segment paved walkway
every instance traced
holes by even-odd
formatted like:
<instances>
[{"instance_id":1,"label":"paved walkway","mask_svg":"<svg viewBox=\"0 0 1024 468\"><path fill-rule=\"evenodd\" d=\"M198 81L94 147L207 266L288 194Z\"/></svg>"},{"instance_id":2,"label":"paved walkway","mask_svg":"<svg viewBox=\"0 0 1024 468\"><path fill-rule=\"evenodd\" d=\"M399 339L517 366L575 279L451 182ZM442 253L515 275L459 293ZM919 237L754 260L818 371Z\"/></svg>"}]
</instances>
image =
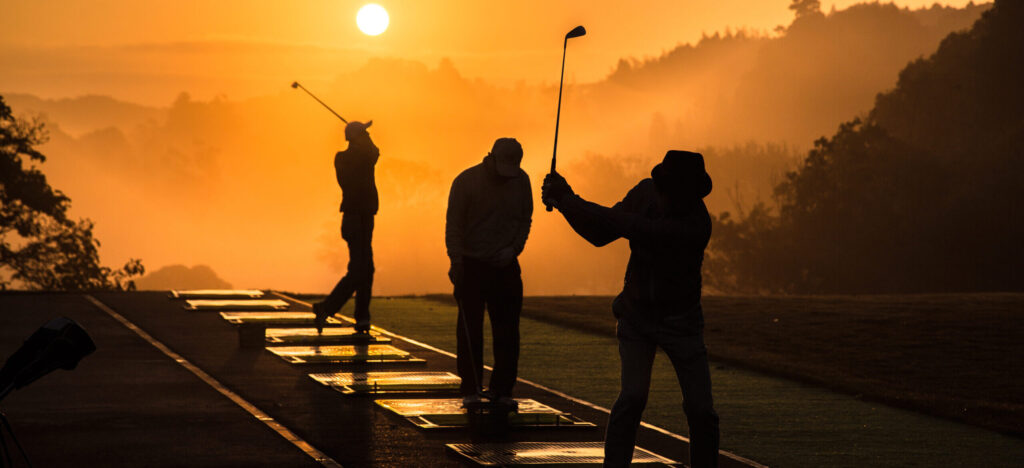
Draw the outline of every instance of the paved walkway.
<instances>
[{"instance_id":1,"label":"paved walkway","mask_svg":"<svg viewBox=\"0 0 1024 468\"><path fill-rule=\"evenodd\" d=\"M2 404L35 466L336 466L460 466L464 463L445 452L444 444L486 440L463 431L428 432L419 429L383 409L367 397L347 397L313 381L306 374L339 370L337 365L292 366L262 349L239 349L236 331L215 312L184 311L180 300L170 300L165 292L95 293L96 304L81 294L0 293L0 355L10 355L30 333L51 318L64 315L81 323L93 337L99 349L72 372L58 371L9 396ZM607 415L598 406L527 383L517 386L517 397L530 398L598 425L591 430L562 430L544 429L512 432L501 440L586 442L601 440ZM450 353L395 335L393 344L428 362L415 367L389 366L387 370L454 371L454 360ZM676 434L646 426L640 435L641 446L660 455L685 462L686 446ZM734 457L722 456L723 467L752 466ZM289 299L291 310L309 310L307 304Z\"/></svg>"}]
</instances>

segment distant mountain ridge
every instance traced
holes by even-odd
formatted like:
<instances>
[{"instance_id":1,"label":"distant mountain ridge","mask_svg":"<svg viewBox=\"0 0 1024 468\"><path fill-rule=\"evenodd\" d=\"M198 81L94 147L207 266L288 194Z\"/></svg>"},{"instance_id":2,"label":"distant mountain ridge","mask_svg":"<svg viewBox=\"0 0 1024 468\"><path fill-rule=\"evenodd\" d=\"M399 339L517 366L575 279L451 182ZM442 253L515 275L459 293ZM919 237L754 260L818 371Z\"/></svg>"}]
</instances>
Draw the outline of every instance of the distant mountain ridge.
<instances>
[{"instance_id":1,"label":"distant mountain ridge","mask_svg":"<svg viewBox=\"0 0 1024 468\"><path fill-rule=\"evenodd\" d=\"M159 121L166 117L167 108L158 108L136 104L108 96L89 95L71 98L47 99L28 94L12 93L3 96L13 108L42 115L47 122L58 125L63 131L73 134L79 134L108 127L117 127L128 129L147 121Z\"/></svg>"},{"instance_id":2,"label":"distant mountain ridge","mask_svg":"<svg viewBox=\"0 0 1024 468\"><path fill-rule=\"evenodd\" d=\"M862 3L840 10L798 17L792 24L779 30L778 36L764 36L742 30L705 36L699 43L678 46L658 57L644 60L622 59L607 79L588 86L587 98L600 103L621 98L626 109L638 95L655 95L657 100L647 104L664 115L672 115L675 108L696 114L693 118L678 118L674 138L678 141L694 140L711 145L730 144L750 140L802 143L832 131L836 122L868 110L877 94L895 85L897 74L908 62L933 53L938 43L949 33L969 28L991 4L968 5L962 8L936 6L920 9L900 8L891 3ZM690 126L707 127L703 132L690 130Z\"/></svg>"},{"instance_id":3,"label":"distant mountain ridge","mask_svg":"<svg viewBox=\"0 0 1024 468\"><path fill-rule=\"evenodd\" d=\"M232 285L218 276L208 265L197 265L190 267L183 265L168 265L135 280L136 289L141 290L199 289L231 289Z\"/></svg>"}]
</instances>

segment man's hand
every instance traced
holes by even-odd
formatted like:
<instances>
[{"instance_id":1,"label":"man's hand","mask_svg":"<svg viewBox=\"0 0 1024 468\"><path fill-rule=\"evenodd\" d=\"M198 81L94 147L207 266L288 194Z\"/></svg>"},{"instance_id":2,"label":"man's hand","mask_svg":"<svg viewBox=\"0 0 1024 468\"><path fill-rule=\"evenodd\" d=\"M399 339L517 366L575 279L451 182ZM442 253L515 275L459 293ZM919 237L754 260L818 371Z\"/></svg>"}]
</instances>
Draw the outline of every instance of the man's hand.
<instances>
[{"instance_id":1,"label":"man's hand","mask_svg":"<svg viewBox=\"0 0 1024 468\"><path fill-rule=\"evenodd\" d=\"M464 273L464 268L462 262L452 262L448 274L449 278L453 285L457 288L462 281Z\"/></svg>"},{"instance_id":2,"label":"man's hand","mask_svg":"<svg viewBox=\"0 0 1024 468\"><path fill-rule=\"evenodd\" d=\"M545 178L542 187L542 200L551 203L556 207L562 200L566 196L574 193L567 181L561 175L556 172L551 172Z\"/></svg>"}]
</instances>

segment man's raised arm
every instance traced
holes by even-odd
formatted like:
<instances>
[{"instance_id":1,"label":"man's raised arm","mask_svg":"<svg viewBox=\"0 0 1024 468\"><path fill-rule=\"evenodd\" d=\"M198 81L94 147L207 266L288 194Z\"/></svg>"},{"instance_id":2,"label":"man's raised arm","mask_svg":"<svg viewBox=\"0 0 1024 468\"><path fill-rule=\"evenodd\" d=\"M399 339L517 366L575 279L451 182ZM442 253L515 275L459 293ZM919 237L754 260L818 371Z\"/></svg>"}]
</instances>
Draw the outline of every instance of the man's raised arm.
<instances>
[{"instance_id":1,"label":"man's raised arm","mask_svg":"<svg viewBox=\"0 0 1024 468\"><path fill-rule=\"evenodd\" d=\"M542 191L542 198L552 201L576 233L592 244L598 247L603 246L623 236L621 230L614 224L610 222L610 218L604 215L605 210L618 211L623 211L623 203L628 197L611 208L608 208L585 200L575 194L562 176L556 172L546 175Z\"/></svg>"}]
</instances>

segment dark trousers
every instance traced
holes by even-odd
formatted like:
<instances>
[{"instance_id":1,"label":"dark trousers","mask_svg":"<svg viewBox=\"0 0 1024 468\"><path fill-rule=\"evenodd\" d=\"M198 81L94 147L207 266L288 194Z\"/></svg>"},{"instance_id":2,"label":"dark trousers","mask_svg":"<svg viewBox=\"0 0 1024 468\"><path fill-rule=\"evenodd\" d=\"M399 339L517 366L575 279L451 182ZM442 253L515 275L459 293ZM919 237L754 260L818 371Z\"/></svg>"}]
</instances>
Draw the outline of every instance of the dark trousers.
<instances>
[{"instance_id":1,"label":"dark trousers","mask_svg":"<svg viewBox=\"0 0 1024 468\"><path fill-rule=\"evenodd\" d=\"M474 393L478 390L483 370L483 314L486 307L491 323L493 343L494 364L489 389L497 396L510 396L517 377L520 338L519 333L519 319L522 307L523 291L520 268L517 260L505 267L495 267L467 257L463 262L463 274L455 289L455 297L460 309L457 326L457 371L462 380L461 391L464 395Z\"/></svg>"},{"instance_id":2,"label":"dark trousers","mask_svg":"<svg viewBox=\"0 0 1024 468\"><path fill-rule=\"evenodd\" d=\"M681 327L673 327L670 318L658 325L632 323L626 319L619 319L617 329L621 367L621 391L611 411L605 439L605 467L625 467L629 465L632 457L637 433L648 397L653 362L658 345L666 352L675 370L683 394L683 407L690 430L690 467L695 468L717 467L719 444L719 418L713 407L710 376L706 351L702 334L695 335L681 332Z\"/></svg>"},{"instance_id":3,"label":"dark trousers","mask_svg":"<svg viewBox=\"0 0 1024 468\"><path fill-rule=\"evenodd\" d=\"M341 235L347 244L350 256L346 275L340 279L329 295L323 301L325 310L333 314L340 310L354 293L356 298L354 315L357 322L369 323L370 318L369 307L371 296L374 268L372 248L372 234L374 226L374 216L370 214L344 213L342 218Z\"/></svg>"}]
</instances>

